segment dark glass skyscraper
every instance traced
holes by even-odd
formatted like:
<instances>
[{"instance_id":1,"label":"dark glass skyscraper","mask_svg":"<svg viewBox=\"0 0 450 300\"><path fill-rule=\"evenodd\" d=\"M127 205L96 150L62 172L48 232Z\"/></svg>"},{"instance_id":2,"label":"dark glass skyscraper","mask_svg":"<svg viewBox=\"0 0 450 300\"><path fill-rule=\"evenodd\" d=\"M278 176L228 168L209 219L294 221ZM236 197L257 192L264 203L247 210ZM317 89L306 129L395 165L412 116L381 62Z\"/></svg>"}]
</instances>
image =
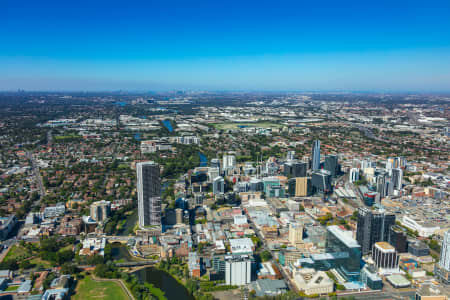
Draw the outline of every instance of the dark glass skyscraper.
<instances>
[{"instance_id":1,"label":"dark glass skyscraper","mask_svg":"<svg viewBox=\"0 0 450 300\"><path fill-rule=\"evenodd\" d=\"M312 179L311 179L313 191L315 193L321 193L325 194L330 193L332 188L331 183L331 175L329 171L321 169L321 170L314 171L312 174Z\"/></svg>"},{"instance_id":2,"label":"dark glass skyscraper","mask_svg":"<svg viewBox=\"0 0 450 300\"><path fill-rule=\"evenodd\" d=\"M357 233L356 238L361 247L363 255L369 254L371 250L374 243L383 241L387 242L389 238L389 230L391 226L395 225L395 214L388 214L383 211L371 211L370 209L363 207L365 208L359 208L358 215Z\"/></svg>"},{"instance_id":3,"label":"dark glass skyscraper","mask_svg":"<svg viewBox=\"0 0 450 300\"><path fill-rule=\"evenodd\" d=\"M284 172L285 176L298 177L306 177L307 171L307 163L300 161L289 161L284 164Z\"/></svg>"},{"instance_id":4,"label":"dark glass skyscraper","mask_svg":"<svg viewBox=\"0 0 450 300\"><path fill-rule=\"evenodd\" d=\"M139 224L141 228L148 226L161 225L161 198L160 169L158 164L152 161L147 162L141 162L136 164L137 176L138 209Z\"/></svg>"},{"instance_id":5,"label":"dark glass skyscraper","mask_svg":"<svg viewBox=\"0 0 450 300\"><path fill-rule=\"evenodd\" d=\"M335 177L338 173L338 166L339 168L338 161L338 156L336 155L326 155L325 158L325 164L324 169L330 172L331 174L331 176Z\"/></svg>"},{"instance_id":6,"label":"dark glass skyscraper","mask_svg":"<svg viewBox=\"0 0 450 300\"><path fill-rule=\"evenodd\" d=\"M319 170L320 168L320 140L315 140L313 143L311 161L312 159L312 167L311 165L312 170Z\"/></svg>"}]
</instances>

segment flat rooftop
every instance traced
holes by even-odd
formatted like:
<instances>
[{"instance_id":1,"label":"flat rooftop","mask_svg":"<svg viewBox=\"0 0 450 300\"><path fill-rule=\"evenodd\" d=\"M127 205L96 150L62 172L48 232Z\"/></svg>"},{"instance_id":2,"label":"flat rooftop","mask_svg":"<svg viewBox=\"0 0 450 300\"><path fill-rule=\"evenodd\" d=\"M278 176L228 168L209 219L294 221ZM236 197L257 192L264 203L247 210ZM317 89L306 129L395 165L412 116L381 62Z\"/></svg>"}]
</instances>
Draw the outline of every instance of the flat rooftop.
<instances>
[{"instance_id":1,"label":"flat rooftop","mask_svg":"<svg viewBox=\"0 0 450 300\"><path fill-rule=\"evenodd\" d=\"M334 234L337 237L348 247L351 248L360 247L360 246L355 239L351 236L351 232L342 230L339 226L335 225L327 226L327 230Z\"/></svg>"},{"instance_id":2,"label":"flat rooftop","mask_svg":"<svg viewBox=\"0 0 450 300\"><path fill-rule=\"evenodd\" d=\"M391 251L395 251L395 248L393 246L386 242L379 242L375 243L375 246L381 249L382 250Z\"/></svg>"}]
</instances>

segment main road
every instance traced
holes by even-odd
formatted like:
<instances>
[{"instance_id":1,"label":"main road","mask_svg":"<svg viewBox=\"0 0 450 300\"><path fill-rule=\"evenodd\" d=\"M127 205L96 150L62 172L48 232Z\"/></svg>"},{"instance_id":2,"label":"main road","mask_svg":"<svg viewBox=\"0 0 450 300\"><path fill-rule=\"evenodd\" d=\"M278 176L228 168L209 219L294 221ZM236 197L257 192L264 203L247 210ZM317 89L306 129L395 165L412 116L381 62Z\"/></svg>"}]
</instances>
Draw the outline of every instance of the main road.
<instances>
[{"instance_id":1,"label":"main road","mask_svg":"<svg viewBox=\"0 0 450 300\"><path fill-rule=\"evenodd\" d=\"M40 196L38 200L36 202L35 200L34 206L39 205L40 201L46 194L45 189L42 178L41 174L40 174L38 165L32 154L32 152L28 151L27 151L26 156L27 154L27 158L31 161L32 166L33 174L38 185L39 190L39 194Z\"/></svg>"}]
</instances>

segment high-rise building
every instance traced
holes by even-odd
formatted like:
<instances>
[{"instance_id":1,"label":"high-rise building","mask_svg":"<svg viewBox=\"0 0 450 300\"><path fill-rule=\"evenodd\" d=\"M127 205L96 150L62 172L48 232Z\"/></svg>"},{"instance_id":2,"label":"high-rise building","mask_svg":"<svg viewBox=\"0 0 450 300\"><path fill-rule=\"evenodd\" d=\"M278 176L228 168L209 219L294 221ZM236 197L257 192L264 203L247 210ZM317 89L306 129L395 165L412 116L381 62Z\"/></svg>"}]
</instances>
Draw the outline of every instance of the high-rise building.
<instances>
[{"instance_id":1,"label":"high-rise building","mask_svg":"<svg viewBox=\"0 0 450 300\"><path fill-rule=\"evenodd\" d=\"M238 257L230 257L226 258L225 263L225 281L227 285L237 285L239 286L249 284L251 281L251 259L247 256L242 256Z\"/></svg>"},{"instance_id":2,"label":"high-rise building","mask_svg":"<svg viewBox=\"0 0 450 300\"><path fill-rule=\"evenodd\" d=\"M183 222L183 209L179 208L176 208L176 223L178 224L182 224Z\"/></svg>"},{"instance_id":3,"label":"high-rise building","mask_svg":"<svg viewBox=\"0 0 450 300\"><path fill-rule=\"evenodd\" d=\"M220 171L220 159L216 158L212 158L214 159L211 159L211 168L218 168Z\"/></svg>"},{"instance_id":4,"label":"high-rise building","mask_svg":"<svg viewBox=\"0 0 450 300\"><path fill-rule=\"evenodd\" d=\"M393 246L394 246L397 252L402 253L406 253L407 251L407 234L404 229L396 225L394 225L390 227L389 232L388 242Z\"/></svg>"},{"instance_id":5,"label":"high-rise building","mask_svg":"<svg viewBox=\"0 0 450 300\"><path fill-rule=\"evenodd\" d=\"M359 169L357 168L351 168L349 174L349 181L351 182L355 182L359 180Z\"/></svg>"},{"instance_id":6,"label":"high-rise building","mask_svg":"<svg viewBox=\"0 0 450 300\"><path fill-rule=\"evenodd\" d=\"M236 159L234 155L229 155L225 154L224 156L223 154L223 169L225 170L234 168L236 164Z\"/></svg>"},{"instance_id":7,"label":"high-rise building","mask_svg":"<svg viewBox=\"0 0 450 300\"><path fill-rule=\"evenodd\" d=\"M315 140L313 143L311 161L312 159L312 170L319 170L320 168L320 140Z\"/></svg>"},{"instance_id":8,"label":"high-rise building","mask_svg":"<svg viewBox=\"0 0 450 300\"><path fill-rule=\"evenodd\" d=\"M386 242L378 242L373 245L372 254L372 258L374 262L380 273L385 274L391 273L395 273L399 271L399 256L393 246Z\"/></svg>"},{"instance_id":9,"label":"high-rise building","mask_svg":"<svg viewBox=\"0 0 450 300\"><path fill-rule=\"evenodd\" d=\"M331 176L335 177L338 173L339 169L338 160L338 156L336 155L326 155L325 158L325 162L324 169L330 172L331 174Z\"/></svg>"},{"instance_id":10,"label":"high-rise building","mask_svg":"<svg viewBox=\"0 0 450 300\"><path fill-rule=\"evenodd\" d=\"M303 225L295 223L291 223L289 226L289 242L294 246L303 241Z\"/></svg>"},{"instance_id":11,"label":"high-rise building","mask_svg":"<svg viewBox=\"0 0 450 300\"><path fill-rule=\"evenodd\" d=\"M295 151L288 151L286 156L286 160L288 161L296 159L295 158Z\"/></svg>"},{"instance_id":12,"label":"high-rise building","mask_svg":"<svg viewBox=\"0 0 450 300\"><path fill-rule=\"evenodd\" d=\"M307 169L307 165L305 162L297 161L289 161L284 164L284 172L285 176L296 177L306 177Z\"/></svg>"},{"instance_id":13,"label":"high-rise building","mask_svg":"<svg viewBox=\"0 0 450 300\"><path fill-rule=\"evenodd\" d=\"M384 241L384 242L388 241L389 235L389 230L392 225L395 225L395 215L386 213L384 210L375 211L371 211L370 209L364 207L358 209L358 218L356 239L361 246L361 248L363 255L368 254L371 250L374 243Z\"/></svg>"},{"instance_id":14,"label":"high-rise building","mask_svg":"<svg viewBox=\"0 0 450 300\"><path fill-rule=\"evenodd\" d=\"M92 219L96 221L101 222L105 221L110 214L111 210L111 202L109 201L108 201L103 200L92 203L90 207L90 215Z\"/></svg>"},{"instance_id":15,"label":"high-rise building","mask_svg":"<svg viewBox=\"0 0 450 300\"><path fill-rule=\"evenodd\" d=\"M321 169L319 170L313 171L311 180L312 184L312 188L314 193L321 193L325 194L330 193L332 188L331 183L331 177L332 177L330 172L326 170Z\"/></svg>"},{"instance_id":16,"label":"high-rise building","mask_svg":"<svg viewBox=\"0 0 450 300\"><path fill-rule=\"evenodd\" d=\"M136 164L137 176L138 209L139 223L140 227L161 225L161 198L160 169L158 164L152 161L140 162Z\"/></svg>"},{"instance_id":17,"label":"high-rise building","mask_svg":"<svg viewBox=\"0 0 450 300\"><path fill-rule=\"evenodd\" d=\"M344 278L350 281L359 280L361 267L361 246L352 237L351 231L345 231L336 225L327 227L326 241L325 252L333 255L334 266L340 274L344 276Z\"/></svg>"},{"instance_id":18,"label":"high-rise building","mask_svg":"<svg viewBox=\"0 0 450 300\"><path fill-rule=\"evenodd\" d=\"M393 170L392 168L392 179L393 189L396 190L401 190L402 188L402 179L403 173L402 169L398 168L394 168Z\"/></svg>"},{"instance_id":19,"label":"high-rise building","mask_svg":"<svg viewBox=\"0 0 450 300\"><path fill-rule=\"evenodd\" d=\"M290 196L303 197L310 195L311 189L311 179L306 177L299 177L297 178L293 178L289 179L288 184L288 191Z\"/></svg>"},{"instance_id":20,"label":"high-rise building","mask_svg":"<svg viewBox=\"0 0 450 300\"><path fill-rule=\"evenodd\" d=\"M215 195L219 194L223 194L224 192L224 181L223 177L219 176L213 180L213 194Z\"/></svg>"},{"instance_id":21,"label":"high-rise building","mask_svg":"<svg viewBox=\"0 0 450 300\"><path fill-rule=\"evenodd\" d=\"M439 266L447 271L450 271L450 230L444 234L444 238L443 238L440 256Z\"/></svg>"}]
</instances>

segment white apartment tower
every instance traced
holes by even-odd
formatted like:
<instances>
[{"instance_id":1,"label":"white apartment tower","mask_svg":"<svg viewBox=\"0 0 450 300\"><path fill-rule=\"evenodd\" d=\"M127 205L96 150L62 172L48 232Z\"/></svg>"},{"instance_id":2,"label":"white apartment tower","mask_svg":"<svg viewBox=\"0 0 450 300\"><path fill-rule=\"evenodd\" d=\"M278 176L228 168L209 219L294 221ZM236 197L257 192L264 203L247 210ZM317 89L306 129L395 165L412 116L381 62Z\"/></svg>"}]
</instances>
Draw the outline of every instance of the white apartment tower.
<instances>
[{"instance_id":1,"label":"white apartment tower","mask_svg":"<svg viewBox=\"0 0 450 300\"><path fill-rule=\"evenodd\" d=\"M441 267L447 271L450 271L450 230L444 234L444 238L443 238L441 251L439 264L440 266Z\"/></svg>"}]
</instances>

